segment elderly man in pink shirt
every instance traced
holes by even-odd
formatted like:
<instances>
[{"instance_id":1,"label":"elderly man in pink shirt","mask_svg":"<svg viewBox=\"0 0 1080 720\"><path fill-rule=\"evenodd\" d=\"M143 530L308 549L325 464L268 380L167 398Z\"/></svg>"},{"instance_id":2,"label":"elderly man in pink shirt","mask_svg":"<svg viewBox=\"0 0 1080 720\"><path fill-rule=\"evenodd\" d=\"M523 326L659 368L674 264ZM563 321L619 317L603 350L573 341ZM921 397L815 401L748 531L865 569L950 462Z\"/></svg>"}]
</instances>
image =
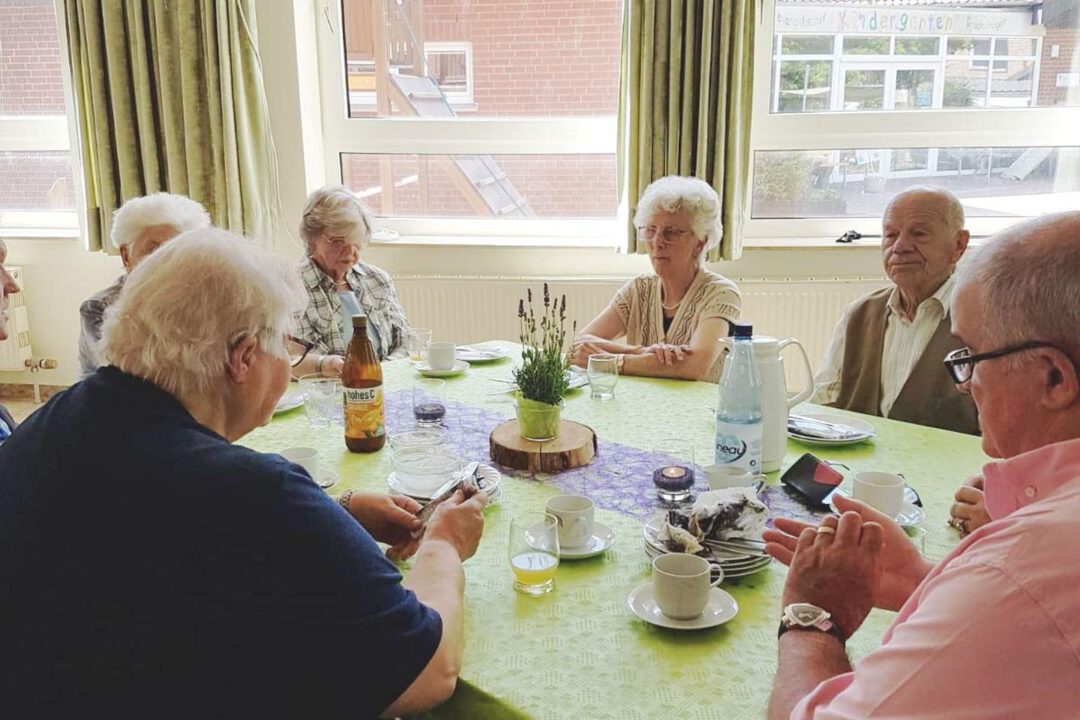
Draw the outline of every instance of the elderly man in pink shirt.
<instances>
[{"instance_id":1,"label":"elderly man in pink shirt","mask_svg":"<svg viewBox=\"0 0 1080 720\"><path fill-rule=\"evenodd\" d=\"M945 365L962 391L972 394L981 418L984 451L1003 460L986 465L983 472L986 505L992 521L971 533L936 567L921 558L899 526L885 516L854 501L837 498L842 517L829 516L817 528L781 519L766 535L768 551L790 567L783 595L784 615L779 636L779 662L768 718L846 719L851 718L1080 718L1080 565L1073 554L1080 545L1080 214L1075 211L1017 225L991 241L959 274L953 313L953 333L968 346L948 354ZM899 611L881 646L851 668L844 643L874 607Z\"/></svg>"}]
</instances>

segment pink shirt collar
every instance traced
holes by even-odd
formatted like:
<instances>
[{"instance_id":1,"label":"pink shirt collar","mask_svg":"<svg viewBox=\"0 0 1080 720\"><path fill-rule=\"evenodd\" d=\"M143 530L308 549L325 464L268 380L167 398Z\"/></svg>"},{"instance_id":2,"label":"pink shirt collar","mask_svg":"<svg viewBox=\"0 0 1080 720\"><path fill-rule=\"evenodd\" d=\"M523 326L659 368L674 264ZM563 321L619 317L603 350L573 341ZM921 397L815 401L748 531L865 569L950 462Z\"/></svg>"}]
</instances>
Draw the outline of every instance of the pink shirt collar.
<instances>
[{"instance_id":1,"label":"pink shirt collar","mask_svg":"<svg viewBox=\"0 0 1080 720\"><path fill-rule=\"evenodd\" d=\"M1080 476L1080 438L1051 444L1008 459L984 465L984 488L987 512L995 520L1002 518L1021 508L1045 498L1065 483Z\"/></svg>"}]
</instances>

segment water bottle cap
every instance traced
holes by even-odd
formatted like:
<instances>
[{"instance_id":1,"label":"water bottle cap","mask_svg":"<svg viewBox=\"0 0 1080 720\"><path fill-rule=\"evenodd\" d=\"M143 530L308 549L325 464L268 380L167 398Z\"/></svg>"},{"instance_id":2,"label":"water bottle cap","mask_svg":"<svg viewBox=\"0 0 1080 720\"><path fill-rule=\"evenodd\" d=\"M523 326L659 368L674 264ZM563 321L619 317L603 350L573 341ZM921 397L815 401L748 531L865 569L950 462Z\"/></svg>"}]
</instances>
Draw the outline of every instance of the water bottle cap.
<instances>
[{"instance_id":1,"label":"water bottle cap","mask_svg":"<svg viewBox=\"0 0 1080 720\"><path fill-rule=\"evenodd\" d=\"M736 338L752 338L753 334L753 327L751 324L737 323L730 323L729 336Z\"/></svg>"}]
</instances>

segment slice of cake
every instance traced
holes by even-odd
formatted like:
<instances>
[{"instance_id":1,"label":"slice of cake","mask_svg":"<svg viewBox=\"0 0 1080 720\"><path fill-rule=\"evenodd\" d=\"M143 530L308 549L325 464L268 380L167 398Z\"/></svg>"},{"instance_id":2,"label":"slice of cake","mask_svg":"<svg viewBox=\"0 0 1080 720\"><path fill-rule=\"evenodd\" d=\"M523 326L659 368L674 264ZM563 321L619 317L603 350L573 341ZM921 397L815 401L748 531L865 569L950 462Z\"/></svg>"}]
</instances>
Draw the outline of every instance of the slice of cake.
<instances>
[{"instance_id":1,"label":"slice of cake","mask_svg":"<svg viewBox=\"0 0 1080 720\"><path fill-rule=\"evenodd\" d=\"M660 539L665 541L670 549L683 552L697 553L702 550L702 542L709 540L750 539L759 540L768 518L768 508L757 496L755 489L751 487L736 487L701 493L690 508L677 508L669 511L665 530L660 533Z\"/></svg>"}]
</instances>

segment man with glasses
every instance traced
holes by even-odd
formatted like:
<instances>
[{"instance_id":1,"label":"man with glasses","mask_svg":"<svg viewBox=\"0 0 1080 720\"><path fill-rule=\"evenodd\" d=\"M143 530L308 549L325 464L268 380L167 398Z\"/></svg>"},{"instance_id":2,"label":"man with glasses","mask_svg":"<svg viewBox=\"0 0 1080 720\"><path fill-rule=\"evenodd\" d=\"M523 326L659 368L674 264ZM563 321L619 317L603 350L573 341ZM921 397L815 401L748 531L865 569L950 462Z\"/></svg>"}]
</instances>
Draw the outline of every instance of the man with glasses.
<instances>
[{"instance_id":1,"label":"man with glasses","mask_svg":"<svg viewBox=\"0 0 1080 720\"><path fill-rule=\"evenodd\" d=\"M1080 544L1080 368L1080 211L1019 224L995 238L958 275L951 327L964 346L948 354L945 364L960 391L971 396L979 410L985 453L1000 460L984 466L985 507L992 521L970 534L936 566L922 558L897 523L855 500L837 498L842 517L829 516L817 528L782 518L765 535L768 551L790 567L783 594L784 614L779 642L779 661L769 718L1080 718L1080 605L1076 598L1080 568L1069 553ZM863 658L853 670L845 654L845 643L873 607L899 611L879 649Z\"/></svg>"},{"instance_id":2,"label":"man with glasses","mask_svg":"<svg viewBox=\"0 0 1080 720\"><path fill-rule=\"evenodd\" d=\"M945 189L914 186L893 197L885 211L882 226L883 268L893 284L859 299L850 306L837 327L816 380L814 402L868 414L972 434L979 432L975 409L971 399L956 391L940 364L941 355L960 346L950 330L950 309L954 286L953 271L968 245L969 233L964 227L964 211L958 199Z\"/></svg>"}]
</instances>

